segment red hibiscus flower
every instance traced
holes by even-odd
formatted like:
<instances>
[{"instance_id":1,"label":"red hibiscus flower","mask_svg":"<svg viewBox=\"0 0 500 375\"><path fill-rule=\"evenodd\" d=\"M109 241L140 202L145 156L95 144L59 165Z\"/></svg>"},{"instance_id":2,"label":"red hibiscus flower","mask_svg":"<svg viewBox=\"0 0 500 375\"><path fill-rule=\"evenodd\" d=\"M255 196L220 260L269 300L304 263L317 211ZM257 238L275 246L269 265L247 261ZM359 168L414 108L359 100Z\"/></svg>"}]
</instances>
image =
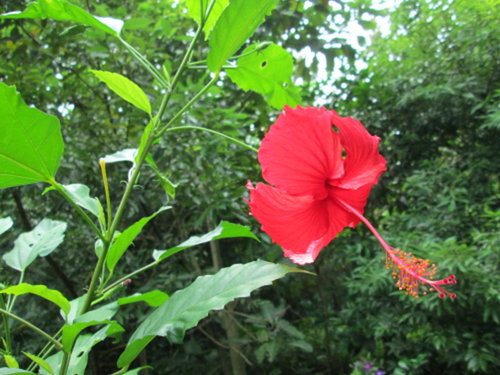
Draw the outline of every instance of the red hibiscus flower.
<instances>
[{"instance_id":1,"label":"red hibiscus flower","mask_svg":"<svg viewBox=\"0 0 500 375\"><path fill-rule=\"evenodd\" d=\"M285 111L272 126L262 142L258 155L264 179L273 186L259 183L254 187L249 181L250 198L249 202L251 213L262 225L262 230L268 234L272 240L282 246L286 257L299 264L313 263L321 250L346 227L353 228L362 221L368 226L387 252L387 265L396 268L399 277L398 286L413 295L418 295L418 286L423 283L428 284L442 295L455 296L443 289L439 285L455 282L454 276L438 281L431 280L436 270L425 261L388 246L372 225L364 218L363 213L371 188L386 169L386 161L378 151L379 138L369 134L360 122L354 119L340 117L336 112L320 108L285 107Z\"/></svg>"}]
</instances>

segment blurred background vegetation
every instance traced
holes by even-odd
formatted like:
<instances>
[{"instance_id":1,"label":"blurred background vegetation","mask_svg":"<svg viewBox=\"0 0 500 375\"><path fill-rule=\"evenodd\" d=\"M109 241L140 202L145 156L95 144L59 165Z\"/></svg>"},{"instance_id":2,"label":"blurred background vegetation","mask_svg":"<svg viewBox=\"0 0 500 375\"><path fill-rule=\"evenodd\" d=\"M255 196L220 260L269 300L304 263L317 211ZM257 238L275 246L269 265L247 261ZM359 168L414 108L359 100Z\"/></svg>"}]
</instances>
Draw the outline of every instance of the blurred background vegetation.
<instances>
[{"instance_id":1,"label":"blurred background vegetation","mask_svg":"<svg viewBox=\"0 0 500 375\"><path fill-rule=\"evenodd\" d=\"M390 374L500 374L499 318L500 184L500 0L405 0L387 8L371 0L323 1L283 0L251 40L276 42L295 55L295 82L300 86L303 106L320 104L362 121L370 132L382 138L381 152L388 160L388 170L372 193L365 213L392 244L438 264L442 278L455 273L459 283L452 288L459 298L440 300L434 293L416 300L397 291L383 262L381 248L364 227L344 231L308 269L317 273L319 277L291 276L230 305L221 313L214 313L188 334L183 345L170 345L165 339L157 339L140 358L140 364L152 365L156 374L373 374L377 370ZM155 84L118 43L99 31L63 23L36 20L0 21L0 80L18 87L26 102L61 118L66 148L59 179L63 183L84 182L103 200L98 163L99 157L136 144L146 121L143 115L109 91L88 72L89 68L120 72L136 82L154 97ZM244 201L246 180L262 180L254 153L203 133L170 133L154 150L160 169L178 184L173 210L152 222L120 265L123 273L149 262L150 249L171 247L191 235L206 232L223 219L252 226L263 242L228 240L184 252L158 268L133 280L126 293L158 288L170 294L199 275L236 263L260 259L282 262L282 251L257 229ZM41 195L41 184L0 191L0 216L13 216L16 229L2 238L1 251L10 250L16 235L48 217L69 222L66 240L52 256L26 275L27 281L61 289L69 298L82 291L92 272L94 236L82 227L69 206L54 194ZM125 19L124 38L156 64L169 70L176 68L195 26L184 10L183 1L77 0L73 2L97 15ZM278 114L259 94L241 91L226 77L181 119L182 124L208 127L225 132L256 146ZM150 214L167 199L151 171L145 171L127 212L129 223ZM113 364L123 348L108 340L96 346L89 375L115 372ZM36 300L23 299L20 314L49 330L54 312ZM172 103L174 111L194 94L204 72L194 69L185 73ZM148 308L135 304L120 311L119 322L130 328L138 325ZM127 166L118 164L107 167L114 198L120 197ZM21 327L14 332L17 349L35 352L41 342ZM0 0L0 12L25 8L24 0ZM207 43L200 43L195 53L198 59L206 57ZM2 265L2 280L14 282L14 274ZM349 37L357 29L358 38Z\"/></svg>"}]
</instances>

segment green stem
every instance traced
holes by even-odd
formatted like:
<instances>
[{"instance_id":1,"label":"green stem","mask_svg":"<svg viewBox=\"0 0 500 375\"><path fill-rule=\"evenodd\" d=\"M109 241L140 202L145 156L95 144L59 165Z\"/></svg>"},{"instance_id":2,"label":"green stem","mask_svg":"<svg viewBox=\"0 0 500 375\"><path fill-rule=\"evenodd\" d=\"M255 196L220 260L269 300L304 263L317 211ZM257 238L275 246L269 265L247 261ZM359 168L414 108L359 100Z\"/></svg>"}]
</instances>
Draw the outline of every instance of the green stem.
<instances>
[{"instance_id":1,"label":"green stem","mask_svg":"<svg viewBox=\"0 0 500 375\"><path fill-rule=\"evenodd\" d=\"M63 348L62 344L47 333L41 329L31 323L16 315L2 308L0 308L0 313L1 313L10 317L18 321L23 324L49 341L51 341L54 345L60 349L61 349Z\"/></svg>"},{"instance_id":2,"label":"green stem","mask_svg":"<svg viewBox=\"0 0 500 375\"><path fill-rule=\"evenodd\" d=\"M17 298L17 295L9 295L7 302L7 309L9 312L13 310L14 305ZM16 284L18 285L22 283L23 283L25 274L24 271L21 271L21 272L18 283Z\"/></svg>"},{"instance_id":3,"label":"green stem","mask_svg":"<svg viewBox=\"0 0 500 375\"><path fill-rule=\"evenodd\" d=\"M5 348L8 353L12 353L12 345L11 334L8 319L6 315L2 315L3 324L5 336ZM4 300L3 295L0 295L0 307L1 309L5 309L5 304Z\"/></svg>"},{"instance_id":4,"label":"green stem","mask_svg":"<svg viewBox=\"0 0 500 375\"><path fill-rule=\"evenodd\" d=\"M104 288L102 292L103 294L111 290L120 284L136 275L152 268L158 264L160 262L154 262L150 263L132 272L121 278L105 288Z\"/></svg>"},{"instance_id":5,"label":"green stem","mask_svg":"<svg viewBox=\"0 0 500 375\"><path fill-rule=\"evenodd\" d=\"M104 242L104 236L92 220L82 208L67 194L63 186L54 180L48 181L54 188L56 190L68 201L82 218L97 235Z\"/></svg>"},{"instance_id":6,"label":"green stem","mask_svg":"<svg viewBox=\"0 0 500 375\"><path fill-rule=\"evenodd\" d=\"M175 115L171 118L169 122L159 130L157 136L161 136L175 121L179 119L181 115L189 109L191 105L197 101L218 79L219 78L219 74L217 73L193 98L189 100L187 104Z\"/></svg>"},{"instance_id":7,"label":"green stem","mask_svg":"<svg viewBox=\"0 0 500 375\"><path fill-rule=\"evenodd\" d=\"M52 351L55 347L55 345L51 342L47 342L45 346L38 352L37 356L43 359L45 359ZM30 371L34 371L38 365L36 362L32 361L30 365L28 366L27 370ZM62 332L62 328L61 328L52 336L57 340L59 340Z\"/></svg>"},{"instance_id":8,"label":"green stem","mask_svg":"<svg viewBox=\"0 0 500 375\"><path fill-rule=\"evenodd\" d=\"M133 47L121 38L119 38L122 43L126 48L136 59L152 76L156 78L163 87L169 88L169 84L165 80L160 72L139 52Z\"/></svg>"},{"instance_id":9,"label":"green stem","mask_svg":"<svg viewBox=\"0 0 500 375\"><path fill-rule=\"evenodd\" d=\"M258 149L255 148L237 139L220 132L207 128L195 126L182 126L178 127L168 128L167 132L182 130L199 130L214 134L225 138L236 144L255 152L258 152Z\"/></svg>"}]
</instances>

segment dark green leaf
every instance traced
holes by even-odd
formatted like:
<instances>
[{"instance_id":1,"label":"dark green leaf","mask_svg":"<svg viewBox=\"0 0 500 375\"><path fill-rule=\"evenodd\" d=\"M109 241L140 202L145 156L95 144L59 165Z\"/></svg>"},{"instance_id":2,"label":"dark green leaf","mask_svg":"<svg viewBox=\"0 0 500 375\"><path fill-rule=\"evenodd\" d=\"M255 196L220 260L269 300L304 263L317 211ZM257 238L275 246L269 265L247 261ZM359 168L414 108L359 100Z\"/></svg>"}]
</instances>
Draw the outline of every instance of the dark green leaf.
<instances>
[{"instance_id":1,"label":"dark green leaf","mask_svg":"<svg viewBox=\"0 0 500 375\"><path fill-rule=\"evenodd\" d=\"M64 235L67 225L65 222L47 219L43 219L32 231L21 234L16 240L14 248L3 256L4 261L11 267L19 271L24 271L33 261L38 256L46 256L56 249L64 239Z\"/></svg>"},{"instance_id":2,"label":"dark green leaf","mask_svg":"<svg viewBox=\"0 0 500 375\"><path fill-rule=\"evenodd\" d=\"M249 227L224 221L222 221L215 229L205 234L198 236L193 236L176 246L166 250L154 250L153 255L154 259L159 262L185 249L209 242L213 240L241 237L252 238L258 241L258 239L251 231Z\"/></svg>"},{"instance_id":3,"label":"dark green leaf","mask_svg":"<svg viewBox=\"0 0 500 375\"><path fill-rule=\"evenodd\" d=\"M138 293L131 296L119 298L117 301L120 306L123 305L139 302L146 302L149 306L157 307L164 303L169 297L167 294L159 290L154 290L149 292L141 294L142 293Z\"/></svg>"},{"instance_id":4,"label":"dark green leaf","mask_svg":"<svg viewBox=\"0 0 500 375\"><path fill-rule=\"evenodd\" d=\"M59 120L55 117L44 113L37 109L27 106L14 86L10 87L0 81L0 188L29 184L40 182L49 182L53 180L60 163L64 146L60 130Z\"/></svg>"},{"instance_id":5,"label":"dark green leaf","mask_svg":"<svg viewBox=\"0 0 500 375\"><path fill-rule=\"evenodd\" d=\"M258 27L277 5L277 0L255 0L251 1L245 0L233 0L225 9L216 24L211 34L209 43L210 49L207 59L207 65L212 72L218 72L226 61L229 58L240 49L245 42L254 32Z\"/></svg>"},{"instance_id":6,"label":"dark green leaf","mask_svg":"<svg viewBox=\"0 0 500 375\"><path fill-rule=\"evenodd\" d=\"M9 287L0 291L0 293L4 294L21 295L29 293L30 294L34 294L47 300L52 302L61 308L66 314L69 313L70 307L69 301L64 296L61 292L48 288L44 285L33 285L25 283L22 283L17 285Z\"/></svg>"},{"instance_id":7,"label":"dark green leaf","mask_svg":"<svg viewBox=\"0 0 500 375\"><path fill-rule=\"evenodd\" d=\"M258 45L253 45L248 47L243 51L242 56L237 61L237 69L227 69L228 76L243 90L252 90L262 94L270 105L278 109L282 109L284 105L295 106L300 103L301 99L297 88L292 85L291 78L293 71L293 59L291 55L281 47L275 44L272 44L262 50L258 50Z\"/></svg>"},{"instance_id":8,"label":"dark green leaf","mask_svg":"<svg viewBox=\"0 0 500 375\"><path fill-rule=\"evenodd\" d=\"M166 336L171 342L178 343L182 341L186 330L192 328L211 311L221 309L229 302L236 298L247 297L253 290L269 284L291 272L301 272L298 269L280 264L275 264L259 260L245 264L238 264L222 269L214 275L203 276L199 277L189 286L175 293L162 305L150 314L141 324L131 337L126 349L121 355L118 361L118 366L123 367L129 365L149 342L156 336Z\"/></svg>"},{"instance_id":9,"label":"dark green leaf","mask_svg":"<svg viewBox=\"0 0 500 375\"><path fill-rule=\"evenodd\" d=\"M106 257L106 264L110 272L113 272L114 268L119 260L141 231L146 224L160 213L170 208L170 206L166 206L161 208L150 216L141 219L129 227L122 233L118 236L111 246Z\"/></svg>"},{"instance_id":10,"label":"dark green leaf","mask_svg":"<svg viewBox=\"0 0 500 375\"><path fill-rule=\"evenodd\" d=\"M107 17L99 17L91 15L81 8L65 0L38 0L29 4L24 11L14 11L0 15L0 18L21 19L26 18L30 19L43 18L50 18L59 21L70 21L90 26L115 36L119 35L123 26L123 21L118 19Z\"/></svg>"},{"instance_id":11,"label":"dark green leaf","mask_svg":"<svg viewBox=\"0 0 500 375\"><path fill-rule=\"evenodd\" d=\"M156 163L151 156L150 154L146 159L146 161L153 171L157 177L159 182L167 195L168 196L174 199L175 197L175 192L178 185L179 184L175 184L171 181L170 181L168 177L160 171Z\"/></svg>"}]
</instances>

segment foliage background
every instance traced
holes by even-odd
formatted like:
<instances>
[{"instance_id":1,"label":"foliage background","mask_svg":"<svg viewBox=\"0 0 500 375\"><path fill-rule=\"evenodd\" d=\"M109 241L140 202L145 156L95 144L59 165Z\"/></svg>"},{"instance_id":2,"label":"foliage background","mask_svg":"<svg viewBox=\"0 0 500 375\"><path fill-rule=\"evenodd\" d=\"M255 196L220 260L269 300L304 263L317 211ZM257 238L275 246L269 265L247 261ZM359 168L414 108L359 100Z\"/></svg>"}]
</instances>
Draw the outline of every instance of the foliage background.
<instances>
[{"instance_id":1,"label":"foliage background","mask_svg":"<svg viewBox=\"0 0 500 375\"><path fill-rule=\"evenodd\" d=\"M390 12L391 30L387 35L374 30L374 38L351 45L339 34L354 23L373 30L376 17L385 13L368 0L304 2L284 0L253 37L253 41L274 41L296 55L294 80L300 85L304 106L320 102L344 115L356 117L383 139L382 150L390 168L372 194L366 213L392 244L438 263L444 276L457 274L457 300L439 300L434 294L415 300L396 291L376 243L364 227L346 231L324 250L312 269L319 277L292 276L226 308L227 314L214 313L188 334L183 345L171 345L159 338L139 360L156 368L152 373L180 373L351 374L355 361L368 361L389 374L492 374L499 371L499 251L500 217L499 204L500 58L498 24L500 4L497 0L406 0ZM59 177L62 183L81 182L91 186L93 193L103 198L97 162L99 157L137 143L145 121L141 113L111 93L90 74L87 69L100 69L122 73L153 93L153 82L119 45L99 31L48 21L1 21L0 26L0 80L17 86L27 103L61 118L66 149ZM131 293L156 287L169 293L193 280L196 275L210 273L221 266L258 259L280 260L281 252L248 216L244 200L246 180L261 180L255 154L201 133L172 133L155 148L159 165L179 185L173 211L152 222L120 265L124 273L148 262L149 250L159 243L169 246L214 227L221 219L253 225L263 243L229 240L179 254L173 261L135 279L126 292ZM81 228L70 207L50 192L42 197L38 185L0 191L0 216L12 215L17 229L2 238L1 251L9 250L16 235L46 217L69 222L67 238L51 259L56 265L41 262L27 274L27 281L64 289L68 296L90 280L93 236ZM195 26L179 1L106 1L74 1L94 14L125 19L126 40L159 66L176 67ZM240 138L256 146L277 114L259 94L241 91L226 77L181 120L184 124L210 127ZM127 223L150 214L166 199L151 172L146 171L141 190L135 192L129 208ZM114 372L112 364L122 349L109 340L96 346L90 371L96 374ZM50 328L52 311L38 301L23 299L19 314ZM197 69L186 73L172 104L183 104L195 91L202 74ZM121 312L119 322L134 328L148 310L136 305ZM28 331L15 331L15 346L34 352L40 343ZM126 171L125 166L109 166L110 182L118 198ZM0 1L0 12L25 8L24 0ZM2 280L14 282L14 274L2 267ZM195 56L206 56L207 44L200 43ZM55 273L54 266L67 276L66 286ZM241 353L229 361L229 346ZM309 46L310 54L299 53Z\"/></svg>"}]
</instances>

